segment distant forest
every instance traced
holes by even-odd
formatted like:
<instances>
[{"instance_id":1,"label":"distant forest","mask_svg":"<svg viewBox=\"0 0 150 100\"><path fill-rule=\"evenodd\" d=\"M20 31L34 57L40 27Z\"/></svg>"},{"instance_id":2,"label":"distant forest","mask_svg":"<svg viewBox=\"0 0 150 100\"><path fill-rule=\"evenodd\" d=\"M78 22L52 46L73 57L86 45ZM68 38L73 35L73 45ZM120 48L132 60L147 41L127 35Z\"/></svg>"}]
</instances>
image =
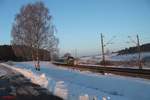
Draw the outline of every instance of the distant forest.
<instances>
[{"instance_id":1,"label":"distant forest","mask_svg":"<svg viewBox=\"0 0 150 100\"><path fill-rule=\"evenodd\" d=\"M129 54L133 53L137 53L138 52L138 48L136 47L128 47L130 48L126 48L122 50L118 51L118 55ZM141 53L142 52L150 52L150 43L146 43L148 44L144 44L140 46Z\"/></svg>"},{"instance_id":2,"label":"distant forest","mask_svg":"<svg viewBox=\"0 0 150 100\"><path fill-rule=\"evenodd\" d=\"M16 45L18 46L6 45L0 45L0 60L5 61L11 60L16 61L31 61L33 57L32 58L31 48L30 48L26 46ZM50 52L46 51L47 50L40 49L39 52L39 59L42 60L47 61L45 60L50 60ZM35 60L37 59L35 58L34 58Z\"/></svg>"}]
</instances>

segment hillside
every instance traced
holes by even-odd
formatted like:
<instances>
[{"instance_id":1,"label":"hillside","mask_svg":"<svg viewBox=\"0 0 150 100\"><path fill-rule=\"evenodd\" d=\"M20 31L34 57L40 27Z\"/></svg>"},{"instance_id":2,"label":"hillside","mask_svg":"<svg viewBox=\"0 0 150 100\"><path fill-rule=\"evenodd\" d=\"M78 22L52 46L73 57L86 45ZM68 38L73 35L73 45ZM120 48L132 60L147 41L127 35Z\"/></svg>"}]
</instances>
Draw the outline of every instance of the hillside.
<instances>
[{"instance_id":1,"label":"hillside","mask_svg":"<svg viewBox=\"0 0 150 100\"><path fill-rule=\"evenodd\" d=\"M117 51L118 53L118 55L129 54L133 53L137 53L138 51L137 45L136 47L131 47L123 49L124 50ZM141 52L150 52L150 43L146 43L148 44L144 44L140 46Z\"/></svg>"}]
</instances>

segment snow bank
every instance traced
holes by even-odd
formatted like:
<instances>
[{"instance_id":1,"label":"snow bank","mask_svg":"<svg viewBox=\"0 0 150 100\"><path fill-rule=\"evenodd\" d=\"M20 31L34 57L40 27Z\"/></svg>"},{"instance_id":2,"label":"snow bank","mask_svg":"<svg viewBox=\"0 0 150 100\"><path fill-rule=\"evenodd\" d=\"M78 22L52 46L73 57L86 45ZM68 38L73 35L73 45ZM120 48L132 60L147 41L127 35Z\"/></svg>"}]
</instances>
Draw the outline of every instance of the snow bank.
<instances>
[{"instance_id":1,"label":"snow bank","mask_svg":"<svg viewBox=\"0 0 150 100\"><path fill-rule=\"evenodd\" d=\"M30 70L19 68L13 67L9 65L3 63L2 65L3 65L12 69L18 72L19 72L29 79L31 79L32 82L36 84L38 84L43 87L46 88L47 88L48 84L48 80L45 75L44 73L40 75L39 75L35 73L34 73Z\"/></svg>"},{"instance_id":2,"label":"snow bank","mask_svg":"<svg viewBox=\"0 0 150 100\"><path fill-rule=\"evenodd\" d=\"M79 100L89 100L89 98L88 94L83 95L85 96L79 96Z\"/></svg>"},{"instance_id":3,"label":"snow bank","mask_svg":"<svg viewBox=\"0 0 150 100\"><path fill-rule=\"evenodd\" d=\"M64 99L65 100L67 99L68 95L68 90L67 90L63 81L58 81L60 82L57 82L54 90L54 94Z\"/></svg>"},{"instance_id":4,"label":"snow bank","mask_svg":"<svg viewBox=\"0 0 150 100\"><path fill-rule=\"evenodd\" d=\"M6 75L8 73L4 70L0 70L0 77Z\"/></svg>"},{"instance_id":5,"label":"snow bank","mask_svg":"<svg viewBox=\"0 0 150 100\"><path fill-rule=\"evenodd\" d=\"M141 79L141 78L122 77L114 75L109 74L103 75L92 73L87 71L85 72L80 72L79 70L75 70L64 68L59 67L54 65L50 63L45 62L41 62L41 70L40 72L35 70L33 66L32 62L22 62L20 63L15 63L16 68L24 69L29 70L33 73L37 75L41 75L44 73L48 80L48 89L53 93L65 99L66 100L78 100L82 99L87 100L150 100L150 94L149 96L150 90L150 80Z\"/></svg>"}]
</instances>

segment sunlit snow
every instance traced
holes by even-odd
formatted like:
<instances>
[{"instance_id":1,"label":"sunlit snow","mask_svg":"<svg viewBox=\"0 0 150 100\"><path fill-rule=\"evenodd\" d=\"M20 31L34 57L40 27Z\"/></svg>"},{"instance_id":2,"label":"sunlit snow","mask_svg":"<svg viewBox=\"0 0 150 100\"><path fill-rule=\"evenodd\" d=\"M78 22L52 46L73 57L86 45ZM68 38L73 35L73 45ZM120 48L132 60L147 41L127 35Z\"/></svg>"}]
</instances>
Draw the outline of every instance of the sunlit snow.
<instances>
[{"instance_id":1,"label":"sunlit snow","mask_svg":"<svg viewBox=\"0 0 150 100\"><path fill-rule=\"evenodd\" d=\"M78 70L69 69L56 66L48 62L41 62L41 71L36 71L34 67L32 62L16 62L15 65L17 67L13 68L22 73L27 77L31 79L33 82L45 87L47 87L52 93L65 99L66 100L150 100L150 80L143 79L139 78L135 78L119 76L110 74L106 74L104 75L93 73L88 71L82 72Z\"/></svg>"}]
</instances>

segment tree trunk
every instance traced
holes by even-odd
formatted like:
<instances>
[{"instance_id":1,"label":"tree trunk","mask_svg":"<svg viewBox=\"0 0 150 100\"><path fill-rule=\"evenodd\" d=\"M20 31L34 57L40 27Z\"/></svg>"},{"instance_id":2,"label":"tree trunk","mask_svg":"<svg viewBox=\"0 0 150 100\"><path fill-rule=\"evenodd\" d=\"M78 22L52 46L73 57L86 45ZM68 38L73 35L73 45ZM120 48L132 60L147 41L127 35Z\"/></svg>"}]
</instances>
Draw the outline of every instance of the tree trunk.
<instances>
[{"instance_id":1,"label":"tree trunk","mask_svg":"<svg viewBox=\"0 0 150 100\"><path fill-rule=\"evenodd\" d=\"M39 48L37 48L37 62L36 67L39 71L40 70L40 66L39 55Z\"/></svg>"},{"instance_id":2,"label":"tree trunk","mask_svg":"<svg viewBox=\"0 0 150 100\"><path fill-rule=\"evenodd\" d=\"M32 59L35 67L36 69L35 57L34 52L34 48L30 48L32 49Z\"/></svg>"}]
</instances>

